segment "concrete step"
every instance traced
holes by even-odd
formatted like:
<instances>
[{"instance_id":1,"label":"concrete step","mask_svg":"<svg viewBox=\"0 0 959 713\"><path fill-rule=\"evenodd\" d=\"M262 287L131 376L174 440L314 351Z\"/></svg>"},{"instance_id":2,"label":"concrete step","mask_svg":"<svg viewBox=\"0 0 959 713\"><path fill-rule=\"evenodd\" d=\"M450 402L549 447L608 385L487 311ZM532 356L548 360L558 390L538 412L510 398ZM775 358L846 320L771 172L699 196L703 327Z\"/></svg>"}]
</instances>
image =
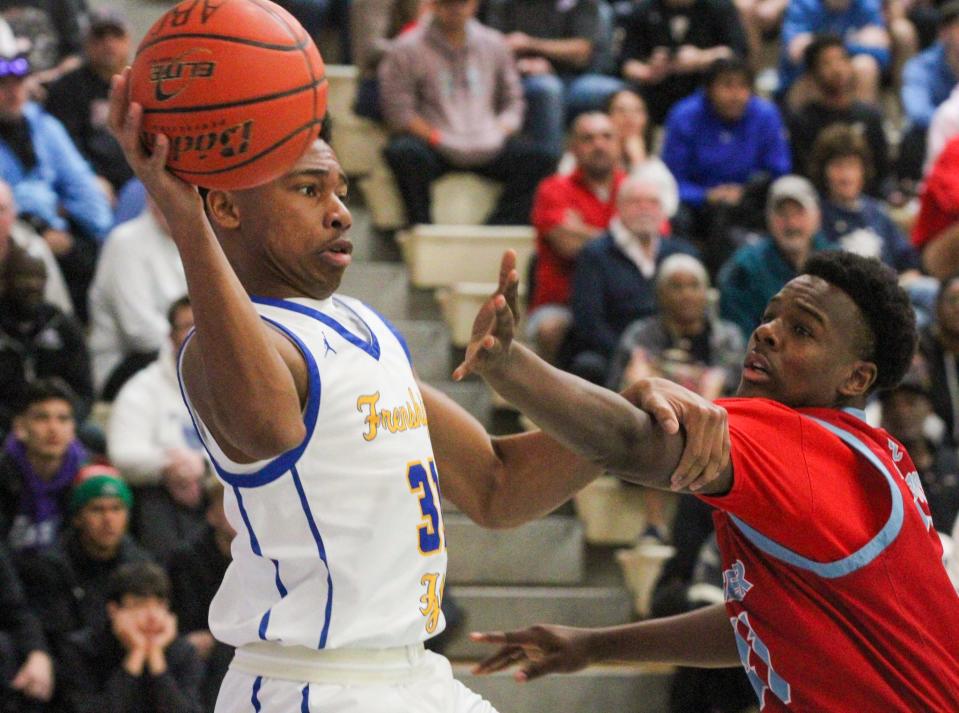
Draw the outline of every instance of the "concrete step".
<instances>
[{"instance_id":1,"label":"concrete step","mask_svg":"<svg viewBox=\"0 0 959 713\"><path fill-rule=\"evenodd\" d=\"M443 374L433 379L426 379L423 375L418 364L414 352L414 362L422 378L441 391L471 414L488 429L491 412L488 394L481 384L474 382L454 382L449 380L449 375L452 370L452 366Z\"/></svg>"},{"instance_id":2,"label":"concrete step","mask_svg":"<svg viewBox=\"0 0 959 713\"><path fill-rule=\"evenodd\" d=\"M392 322L406 340L412 356L415 369L420 378L432 384L449 380L452 369L450 362L450 347L448 331L442 323L433 321L400 319Z\"/></svg>"},{"instance_id":3,"label":"concrete step","mask_svg":"<svg viewBox=\"0 0 959 713\"><path fill-rule=\"evenodd\" d=\"M501 713L661 713L668 710L668 696L674 670L670 667L658 666L597 666L574 674L549 676L526 684L517 684L509 671L480 677L470 674L470 664L458 663L453 666L454 676L470 689L486 698Z\"/></svg>"},{"instance_id":4,"label":"concrete step","mask_svg":"<svg viewBox=\"0 0 959 713\"><path fill-rule=\"evenodd\" d=\"M513 529L496 531L481 528L464 515L451 513L444 518L449 552L448 581L451 585L476 584L574 585L582 583L585 571L583 536L582 526L576 518L567 516L548 516Z\"/></svg>"},{"instance_id":5,"label":"concrete step","mask_svg":"<svg viewBox=\"0 0 959 713\"><path fill-rule=\"evenodd\" d=\"M464 612L462 624L452 634L444 653L453 660L477 660L489 654L489 647L471 642L468 637L469 631L489 631L522 628L537 623L550 623L574 626L607 626L628 623L631 619L632 605L628 594L623 587L533 587L450 586L449 592Z\"/></svg>"}]
</instances>

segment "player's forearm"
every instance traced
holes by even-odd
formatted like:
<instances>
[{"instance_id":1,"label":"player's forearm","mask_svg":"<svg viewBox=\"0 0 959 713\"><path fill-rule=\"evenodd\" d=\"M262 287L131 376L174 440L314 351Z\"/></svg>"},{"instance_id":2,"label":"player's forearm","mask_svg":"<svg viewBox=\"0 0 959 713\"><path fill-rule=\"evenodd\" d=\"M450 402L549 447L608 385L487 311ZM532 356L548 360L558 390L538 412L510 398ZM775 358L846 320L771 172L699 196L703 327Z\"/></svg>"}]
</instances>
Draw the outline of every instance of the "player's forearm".
<instances>
[{"instance_id":1,"label":"player's forearm","mask_svg":"<svg viewBox=\"0 0 959 713\"><path fill-rule=\"evenodd\" d=\"M548 365L524 346L514 342L510 347L510 354L505 363L484 373L484 377L496 391L522 411L546 432L575 453L597 465L632 481L660 488L668 488L670 476L678 463L684 443L684 435L669 436L655 426L649 416L615 393Z\"/></svg>"},{"instance_id":2,"label":"player's forearm","mask_svg":"<svg viewBox=\"0 0 959 713\"><path fill-rule=\"evenodd\" d=\"M592 662L621 661L660 663L701 668L720 668L737 667L741 665L732 628L724 605L716 604L676 616L650 620L628 625L592 630L588 636L589 657Z\"/></svg>"},{"instance_id":3,"label":"player's forearm","mask_svg":"<svg viewBox=\"0 0 959 713\"><path fill-rule=\"evenodd\" d=\"M588 65L592 55L592 42L586 39L579 38L565 39L551 39L531 38L531 48L534 53L541 55L550 60L556 61L583 68Z\"/></svg>"},{"instance_id":4,"label":"player's forearm","mask_svg":"<svg viewBox=\"0 0 959 713\"><path fill-rule=\"evenodd\" d=\"M250 447L249 456L271 457L297 444L303 429L300 401L291 372L274 343L272 331L261 319L228 261L205 218L196 215L191 226L188 216L184 223L171 226L183 262L196 330L187 353L193 378L187 380L187 388L202 380L202 392L212 409L201 415L233 444Z\"/></svg>"}]
</instances>

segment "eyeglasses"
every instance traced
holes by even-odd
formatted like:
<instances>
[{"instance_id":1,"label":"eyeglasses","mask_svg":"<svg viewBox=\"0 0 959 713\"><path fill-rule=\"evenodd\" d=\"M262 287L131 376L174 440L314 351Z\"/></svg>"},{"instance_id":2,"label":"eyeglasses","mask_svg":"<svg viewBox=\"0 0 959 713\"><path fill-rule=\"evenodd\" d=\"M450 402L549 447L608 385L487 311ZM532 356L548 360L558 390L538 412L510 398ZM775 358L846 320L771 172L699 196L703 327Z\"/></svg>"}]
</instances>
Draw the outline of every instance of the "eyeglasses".
<instances>
[{"instance_id":1,"label":"eyeglasses","mask_svg":"<svg viewBox=\"0 0 959 713\"><path fill-rule=\"evenodd\" d=\"M24 77L30 72L30 67L28 59L24 56L20 56L12 59L8 59L0 58L0 78L9 76Z\"/></svg>"}]
</instances>

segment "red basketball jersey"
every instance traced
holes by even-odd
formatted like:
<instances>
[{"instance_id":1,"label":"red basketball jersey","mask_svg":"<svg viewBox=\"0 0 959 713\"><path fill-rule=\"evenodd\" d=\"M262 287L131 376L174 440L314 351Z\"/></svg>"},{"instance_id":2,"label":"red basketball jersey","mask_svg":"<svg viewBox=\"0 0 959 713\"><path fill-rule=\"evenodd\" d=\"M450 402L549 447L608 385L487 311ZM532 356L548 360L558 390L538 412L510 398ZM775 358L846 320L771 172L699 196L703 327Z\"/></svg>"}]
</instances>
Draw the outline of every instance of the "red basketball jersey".
<instances>
[{"instance_id":1,"label":"red basketball jersey","mask_svg":"<svg viewBox=\"0 0 959 713\"><path fill-rule=\"evenodd\" d=\"M734 482L729 494L702 498L720 510L714 515L724 570L724 594L739 653L763 711L905 712L954 713L959 710L959 599L942 564L942 550L914 464L901 445L883 431L867 425L860 411L825 409L795 410L765 399L730 399L719 401L729 412Z\"/></svg>"}]
</instances>

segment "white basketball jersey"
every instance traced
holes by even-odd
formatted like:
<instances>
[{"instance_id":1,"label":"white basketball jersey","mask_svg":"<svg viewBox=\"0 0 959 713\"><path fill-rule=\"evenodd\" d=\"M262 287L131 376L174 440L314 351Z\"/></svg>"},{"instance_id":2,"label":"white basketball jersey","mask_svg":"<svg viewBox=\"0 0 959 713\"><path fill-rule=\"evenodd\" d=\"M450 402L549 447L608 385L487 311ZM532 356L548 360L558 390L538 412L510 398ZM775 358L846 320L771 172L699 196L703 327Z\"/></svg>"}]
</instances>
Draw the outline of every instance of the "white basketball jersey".
<instances>
[{"instance_id":1,"label":"white basketball jersey","mask_svg":"<svg viewBox=\"0 0 959 713\"><path fill-rule=\"evenodd\" d=\"M447 564L438 481L422 398L416 384L406 343L388 322L357 300L337 296L326 301L253 299L263 319L288 335L304 354L309 370L309 393L303 413L308 435L300 446L272 460L240 466L226 458L185 399L225 488L226 515L238 533L232 544L232 562L211 605L210 628L216 638L235 647L261 639L314 648L386 648L418 643L441 631L445 625L440 607Z\"/></svg>"}]
</instances>

